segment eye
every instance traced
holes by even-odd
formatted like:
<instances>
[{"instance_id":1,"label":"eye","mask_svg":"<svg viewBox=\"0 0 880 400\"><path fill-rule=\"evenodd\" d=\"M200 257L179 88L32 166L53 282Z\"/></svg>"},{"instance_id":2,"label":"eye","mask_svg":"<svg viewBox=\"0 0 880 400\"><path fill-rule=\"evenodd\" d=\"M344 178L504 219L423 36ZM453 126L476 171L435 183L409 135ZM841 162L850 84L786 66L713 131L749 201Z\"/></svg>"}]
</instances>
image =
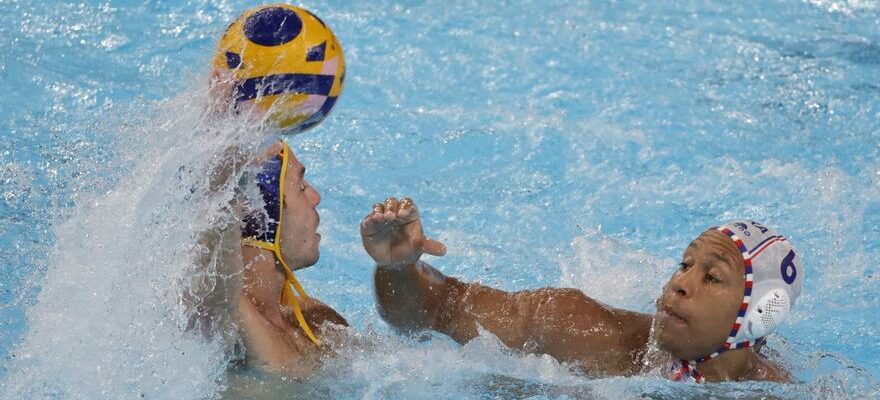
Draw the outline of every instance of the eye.
<instances>
[{"instance_id":1,"label":"eye","mask_svg":"<svg viewBox=\"0 0 880 400\"><path fill-rule=\"evenodd\" d=\"M689 265L683 262L678 264L678 267L680 271L686 271L688 268L689 270Z\"/></svg>"},{"instance_id":2,"label":"eye","mask_svg":"<svg viewBox=\"0 0 880 400\"><path fill-rule=\"evenodd\" d=\"M300 191L305 191L307 187L307 185L304 181L300 183L299 187Z\"/></svg>"},{"instance_id":3,"label":"eye","mask_svg":"<svg viewBox=\"0 0 880 400\"><path fill-rule=\"evenodd\" d=\"M705 279L707 283L714 284L721 283L721 280L717 278L711 274L707 273L705 277Z\"/></svg>"}]
</instances>

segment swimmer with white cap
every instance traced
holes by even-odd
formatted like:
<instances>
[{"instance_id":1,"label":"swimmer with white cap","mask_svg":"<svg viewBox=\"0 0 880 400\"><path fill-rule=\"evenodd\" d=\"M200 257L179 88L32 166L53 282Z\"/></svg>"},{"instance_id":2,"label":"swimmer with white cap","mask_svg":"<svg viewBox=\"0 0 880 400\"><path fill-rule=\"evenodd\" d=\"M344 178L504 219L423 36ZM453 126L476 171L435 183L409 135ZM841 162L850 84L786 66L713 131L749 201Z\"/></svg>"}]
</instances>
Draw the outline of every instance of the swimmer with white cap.
<instances>
[{"instance_id":1,"label":"swimmer with white cap","mask_svg":"<svg viewBox=\"0 0 880 400\"><path fill-rule=\"evenodd\" d=\"M786 381L791 379L785 369L763 357L758 350L765 337L773 332L786 317L801 291L804 273L798 253L786 238L754 221L734 221L706 230L685 249L681 262L657 300L657 312L651 315L608 307L575 289L551 288L513 292L508 292L448 277L419 259L422 254L443 255L447 249L443 244L425 237L417 209L411 199L398 200L392 197L374 206L361 225L363 246L376 263L375 286L380 314L391 325L405 332L427 329L439 331L462 343L477 337L479 328L491 332L509 347L529 352L547 354L562 362L573 363L592 376L635 375L661 369L672 380L697 382L742 381ZM650 350L655 339L660 352Z\"/></svg>"}]
</instances>

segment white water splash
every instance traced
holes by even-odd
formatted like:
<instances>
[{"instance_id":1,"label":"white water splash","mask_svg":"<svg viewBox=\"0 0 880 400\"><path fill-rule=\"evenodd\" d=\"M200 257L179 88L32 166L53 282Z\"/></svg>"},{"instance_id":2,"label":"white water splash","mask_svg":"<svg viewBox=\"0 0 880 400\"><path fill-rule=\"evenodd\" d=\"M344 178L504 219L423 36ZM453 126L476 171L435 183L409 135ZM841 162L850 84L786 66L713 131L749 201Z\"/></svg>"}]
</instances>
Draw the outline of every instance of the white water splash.
<instances>
[{"instance_id":1,"label":"white water splash","mask_svg":"<svg viewBox=\"0 0 880 400\"><path fill-rule=\"evenodd\" d=\"M223 157L232 148L239 148L242 154L253 154L262 133L234 120L212 126L210 114L206 114L207 98L204 90L180 96L164 105L152 124L120 132L119 144L131 149L120 163L132 162L131 172L113 190L96 199L81 202L70 219L56 227L57 242L49 258L49 267L35 306L28 310L28 329L25 339L13 352L15 360L8 365L9 372L1 387L5 398L200 398L220 390L229 358L226 344L216 335L222 327L213 327L212 340L186 329L189 312L182 301L194 271L199 273L194 250L199 233L228 222L231 217L227 208L234 194L235 171L225 184L211 188L211 175L230 162Z\"/></svg>"},{"instance_id":2,"label":"white water splash","mask_svg":"<svg viewBox=\"0 0 880 400\"><path fill-rule=\"evenodd\" d=\"M562 260L561 268L562 272L560 282L561 286L577 288L596 299L616 307L652 313L654 300L659 296L662 286L668 279L676 263L675 260L654 256L645 252L632 250L624 244L610 237L601 235L598 231L588 231L582 236L575 238L571 244L574 254L574 259Z\"/></svg>"}]
</instances>

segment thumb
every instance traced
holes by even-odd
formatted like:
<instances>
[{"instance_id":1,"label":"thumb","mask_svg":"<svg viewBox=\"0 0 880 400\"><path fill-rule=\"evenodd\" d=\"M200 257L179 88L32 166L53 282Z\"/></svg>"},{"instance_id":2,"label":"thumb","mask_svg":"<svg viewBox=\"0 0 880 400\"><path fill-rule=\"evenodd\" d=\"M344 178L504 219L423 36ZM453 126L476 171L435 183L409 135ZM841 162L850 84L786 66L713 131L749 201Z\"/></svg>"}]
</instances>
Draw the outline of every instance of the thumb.
<instances>
[{"instance_id":1,"label":"thumb","mask_svg":"<svg viewBox=\"0 0 880 400\"><path fill-rule=\"evenodd\" d=\"M422 247L424 253L435 256L443 256L446 254L447 250L446 246L442 243L438 241L431 239L426 239Z\"/></svg>"}]
</instances>

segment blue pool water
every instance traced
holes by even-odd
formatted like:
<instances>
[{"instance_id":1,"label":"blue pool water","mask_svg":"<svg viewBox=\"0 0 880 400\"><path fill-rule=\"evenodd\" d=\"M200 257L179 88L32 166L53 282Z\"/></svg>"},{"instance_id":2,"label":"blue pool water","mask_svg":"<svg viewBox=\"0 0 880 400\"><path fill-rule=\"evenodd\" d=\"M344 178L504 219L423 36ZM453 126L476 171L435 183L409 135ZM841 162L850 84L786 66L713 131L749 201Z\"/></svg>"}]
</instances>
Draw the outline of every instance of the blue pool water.
<instances>
[{"instance_id":1,"label":"blue pool water","mask_svg":"<svg viewBox=\"0 0 880 400\"><path fill-rule=\"evenodd\" d=\"M223 146L261 141L236 125L216 127L202 115L209 56L222 28L252 2L193 0L80 2L4 0L0 3L0 195L0 398L571 398L690 397L875 398L880 396L880 270L880 2L873 0L821 0L752 2L522 1L304 2L334 29L345 50L349 72L342 100L322 126L290 140L322 195L322 261L299 275L311 294L338 309L353 324L353 341L312 380L292 382L251 371L229 370L219 345L183 333L178 296L189 260L186 250L196 234L222 217L229 194L194 190ZM807 271L805 290L791 318L769 342L770 354L793 371L797 384L734 383L693 387L654 377L589 379L546 357L511 353L487 335L461 347L435 334L417 340L396 336L377 316L372 295L370 262L361 249L356 225L372 203L391 194L413 196L423 209L428 233L449 245L447 257L428 260L448 274L511 290L547 286L573 286L606 303L647 312L686 244L707 226L741 216L763 221L789 235L804 255Z\"/></svg>"}]
</instances>

